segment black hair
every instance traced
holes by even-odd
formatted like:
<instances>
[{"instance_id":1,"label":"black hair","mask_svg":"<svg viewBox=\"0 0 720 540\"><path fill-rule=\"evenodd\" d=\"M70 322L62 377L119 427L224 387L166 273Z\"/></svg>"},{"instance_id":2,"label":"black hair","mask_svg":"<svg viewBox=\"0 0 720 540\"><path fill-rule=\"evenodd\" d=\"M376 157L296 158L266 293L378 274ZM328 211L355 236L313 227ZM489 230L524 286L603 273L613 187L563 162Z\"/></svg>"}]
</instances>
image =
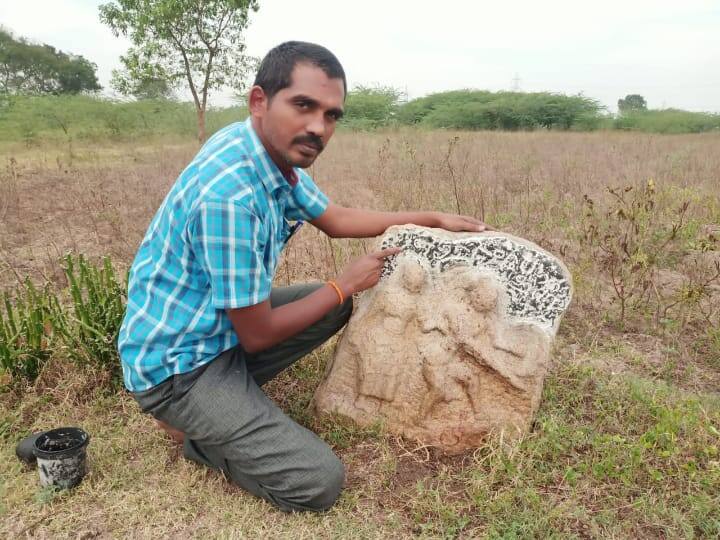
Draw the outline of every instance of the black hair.
<instances>
[{"instance_id":1,"label":"black hair","mask_svg":"<svg viewBox=\"0 0 720 540\"><path fill-rule=\"evenodd\" d=\"M347 91L347 85L345 73L342 66L336 56L326 48L316 44L298 41L287 41L271 49L263 59L257 72L254 84L262 88L269 100L279 91L292 85L291 76L294 67L299 63L307 63L322 69L329 78L337 78L342 79L345 95Z\"/></svg>"}]
</instances>

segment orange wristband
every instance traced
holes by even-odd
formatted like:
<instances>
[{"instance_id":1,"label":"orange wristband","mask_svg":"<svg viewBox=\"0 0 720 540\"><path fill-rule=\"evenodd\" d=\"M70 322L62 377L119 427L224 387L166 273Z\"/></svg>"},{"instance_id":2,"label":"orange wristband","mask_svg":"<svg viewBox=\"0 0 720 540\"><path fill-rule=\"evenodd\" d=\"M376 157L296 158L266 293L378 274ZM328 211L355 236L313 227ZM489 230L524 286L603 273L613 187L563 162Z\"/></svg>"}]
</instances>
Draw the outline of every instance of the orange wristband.
<instances>
[{"instance_id":1,"label":"orange wristband","mask_svg":"<svg viewBox=\"0 0 720 540\"><path fill-rule=\"evenodd\" d=\"M333 281L332 280L327 282L333 288L334 288L339 298L339 303L342 304L344 303L344 298L341 290L337 284Z\"/></svg>"}]
</instances>

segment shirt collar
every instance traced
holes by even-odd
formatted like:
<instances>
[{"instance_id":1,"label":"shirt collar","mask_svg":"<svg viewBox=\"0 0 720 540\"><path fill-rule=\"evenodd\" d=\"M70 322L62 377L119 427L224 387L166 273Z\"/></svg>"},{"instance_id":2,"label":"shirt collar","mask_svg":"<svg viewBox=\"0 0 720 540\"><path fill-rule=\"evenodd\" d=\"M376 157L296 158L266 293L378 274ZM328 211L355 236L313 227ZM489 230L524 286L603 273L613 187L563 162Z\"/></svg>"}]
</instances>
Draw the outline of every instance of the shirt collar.
<instances>
[{"instance_id":1,"label":"shirt collar","mask_svg":"<svg viewBox=\"0 0 720 540\"><path fill-rule=\"evenodd\" d=\"M292 177L288 180L282 173L270 156L267 151L252 125L251 117L248 117L244 123L248 138L249 145L247 149L254 164L258 172L258 176L263 184L268 190L271 193L277 190L290 191L297 184L298 176L297 172L294 167L291 171Z\"/></svg>"}]
</instances>

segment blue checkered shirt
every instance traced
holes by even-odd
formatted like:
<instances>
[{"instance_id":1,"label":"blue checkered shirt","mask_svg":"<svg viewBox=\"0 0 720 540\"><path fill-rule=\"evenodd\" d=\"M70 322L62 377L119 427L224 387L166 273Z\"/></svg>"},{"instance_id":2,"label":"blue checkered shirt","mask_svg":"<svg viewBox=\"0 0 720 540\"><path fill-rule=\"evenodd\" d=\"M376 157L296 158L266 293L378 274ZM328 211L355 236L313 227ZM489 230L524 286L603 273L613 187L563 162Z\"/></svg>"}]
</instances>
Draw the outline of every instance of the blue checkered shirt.
<instances>
[{"instance_id":1,"label":"blue checkered shirt","mask_svg":"<svg viewBox=\"0 0 720 540\"><path fill-rule=\"evenodd\" d=\"M292 187L269 156L249 120L229 125L212 136L178 178L151 222L130 270L127 308L118 341L126 388L135 392L149 389L173 375L190 371L209 362L222 352L239 342L225 309L254 305L268 299L280 253L290 234L289 220L313 220L325 211L329 200L304 171L295 169L299 181Z\"/></svg>"}]
</instances>

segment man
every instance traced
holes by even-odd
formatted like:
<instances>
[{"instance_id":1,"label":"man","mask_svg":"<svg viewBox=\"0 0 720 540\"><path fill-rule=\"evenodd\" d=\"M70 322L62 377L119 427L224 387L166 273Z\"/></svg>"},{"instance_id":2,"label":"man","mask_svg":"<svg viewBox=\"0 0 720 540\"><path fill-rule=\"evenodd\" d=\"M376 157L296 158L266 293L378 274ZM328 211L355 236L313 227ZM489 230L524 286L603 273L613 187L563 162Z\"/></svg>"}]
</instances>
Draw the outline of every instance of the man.
<instances>
[{"instance_id":1,"label":"man","mask_svg":"<svg viewBox=\"0 0 720 540\"><path fill-rule=\"evenodd\" d=\"M311 165L329 141L342 114L347 85L343 69L333 54L319 45L289 41L271 50L262 62L249 95L249 118L243 123L231 124L211 137L176 181L151 223L130 271L127 312L118 338L125 384L145 412L149 412L183 447L187 458L223 471L230 480L284 510L323 510L329 508L340 494L344 477L343 465L326 444L312 432L292 421L261 391L260 386L335 334L351 316L351 295L376 285L385 258L398 252L393 248L355 259L338 278L328 283L272 288L271 284L280 253L292 232L288 221L307 221L332 237L368 237L380 235L390 225L410 223L476 232L486 227L473 218L431 212L389 213L347 208L331 203L302 169Z\"/></svg>"}]
</instances>

